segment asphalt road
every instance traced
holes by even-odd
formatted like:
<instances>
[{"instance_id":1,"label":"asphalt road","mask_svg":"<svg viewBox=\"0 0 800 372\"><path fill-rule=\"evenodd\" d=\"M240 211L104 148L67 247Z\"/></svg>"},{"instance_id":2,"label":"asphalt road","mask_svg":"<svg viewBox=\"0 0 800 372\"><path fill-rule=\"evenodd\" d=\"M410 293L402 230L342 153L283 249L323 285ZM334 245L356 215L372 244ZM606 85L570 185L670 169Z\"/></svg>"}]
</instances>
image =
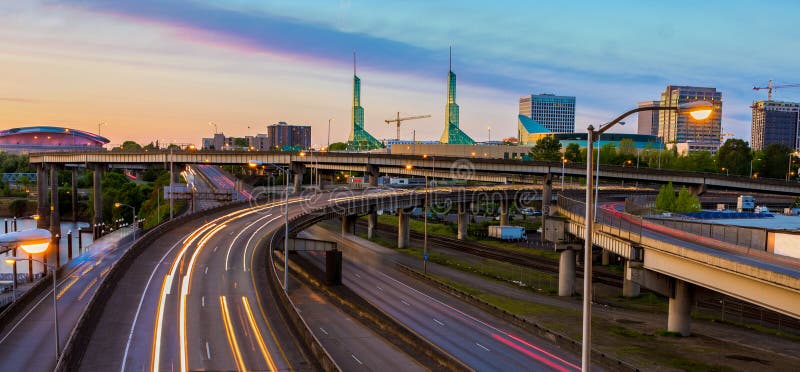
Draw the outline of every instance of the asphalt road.
<instances>
[{"instance_id":1,"label":"asphalt road","mask_svg":"<svg viewBox=\"0 0 800 372\"><path fill-rule=\"evenodd\" d=\"M358 294L419 334L470 366L481 371L542 370L573 371L580 370L578 361L575 357L567 355L544 341L529 335L525 331L474 308L452 297L444 295L426 285L410 279L395 269L393 255L399 254L357 237L349 236L347 239L338 239L339 246L343 253L343 283ZM316 228L313 232L316 238L333 240L338 238L336 234ZM317 263L321 263L319 255L303 253Z\"/></svg>"},{"instance_id":2,"label":"asphalt road","mask_svg":"<svg viewBox=\"0 0 800 372\"><path fill-rule=\"evenodd\" d=\"M63 348L71 332L98 286L98 282L105 276L111 265L130 247L130 229L123 229L101 238L88 247L81 256L77 257L63 267L62 275L58 276L57 294L60 346ZM28 307L20 311L18 316L9 323L0 334L0 371L52 371L56 364L52 292L52 284L48 283L48 289L34 299Z\"/></svg>"}]
</instances>

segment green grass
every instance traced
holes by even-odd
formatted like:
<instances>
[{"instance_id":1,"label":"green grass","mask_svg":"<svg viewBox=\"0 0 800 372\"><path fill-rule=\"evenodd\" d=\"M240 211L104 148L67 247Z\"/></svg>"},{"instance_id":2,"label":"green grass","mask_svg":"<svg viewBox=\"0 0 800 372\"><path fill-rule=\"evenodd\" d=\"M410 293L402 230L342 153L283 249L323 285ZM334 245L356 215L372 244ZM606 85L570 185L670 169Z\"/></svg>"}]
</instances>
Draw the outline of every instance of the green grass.
<instances>
[{"instance_id":1,"label":"green grass","mask_svg":"<svg viewBox=\"0 0 800 372\"><path fill-rule=\"evenodd\" d=\"M651 340L656 337L652 334L643 333L632 329L619 326L611 326L608 330L613 334L621 336L628 338L632 338L642 340Z\"/></svg>"},{"instance_id":2,"label":"green grass","mask_svg":"<svg viewBox=\"0 0 800 372\"><path fill-rule=\"evenodd\" d=\"M614 306L626 309L640 311L651 312L665 314L668 312L668 302L652 292L646 292L632 298L619 296L608 299L613 303Z\"/></svg>"},{"instance_id":3,"label":"green grass","mask_svg":"<svg viewBox=\"0 0 800 372\"><path fill-rule=\"evenodd\" d=\"M485 293L475 296L480 299L495 306L515 315L522 316L551 315L565 315L563 316L573 315L577 316L577 312L561 308L528 301L520 300L500 295Z\"/></svg>"}]
</instances>

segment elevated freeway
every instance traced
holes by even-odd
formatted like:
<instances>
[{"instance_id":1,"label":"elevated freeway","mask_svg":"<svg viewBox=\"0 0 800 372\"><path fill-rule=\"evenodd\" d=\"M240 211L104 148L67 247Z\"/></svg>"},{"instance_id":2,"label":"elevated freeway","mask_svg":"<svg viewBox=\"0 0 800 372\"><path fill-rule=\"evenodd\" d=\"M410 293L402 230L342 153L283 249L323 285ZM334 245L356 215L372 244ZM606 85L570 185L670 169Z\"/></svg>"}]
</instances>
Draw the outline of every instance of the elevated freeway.
<instances>
[{"instance_id":1,"label":"elevated freeway","mask_svg":"<svg viewBox=\"0 0 800 372\"><path fill-rule=\"evenodd\" d=\"M742 247L709 238L697 236L648 222L618 210L622 203L605 203L598 211L593 234L595 245L626 259L624 287L641 285L670 297L668 330L689 335L692 291L692 285L701 286L772 310L796 318L800 318L800 260ZM584 203L559 196L557 212L566 219L548 219L545 234L562 252L562 263L560 277L574 275L574 252L583 250L579 242L585 234L584 215ZM572 256L572 265L567 264ZM570 280L565 280L567 286Z\"/></svg>"},{"instance_id":2,"label":"elevated freeway","mask_svg":"<svg viewBox=\"0 0 800 372\"><path fill-rule=\"evenodd\" d=\"M362 153L316 152L305 154L282 152L235 152L231 151L171 152L140 152L60 153L39 153L30 155L30 163L37 166L50 165L60 166L91 167L98 164L112 167L139 166L143 164L227 164L245 165L254 160L263 163L270 163L291 166L293 173L301 175L304 169L313 168L321 170L363 172L376 176L381 173L389 174L427 176L502 183L513 182L533 182L534 177L562 172L562 164L549 162L495 159L440 157ZM600 166L600 178L640 182L664 183L669 182L691 186L699 193L706 188L769 192L783 194L800 194L800 183L771 179L761 179L715 174L614 166ZM567 164L564 168L564 175L580 177L585 176L585 164Z\"/></svg>"}]
</instances>

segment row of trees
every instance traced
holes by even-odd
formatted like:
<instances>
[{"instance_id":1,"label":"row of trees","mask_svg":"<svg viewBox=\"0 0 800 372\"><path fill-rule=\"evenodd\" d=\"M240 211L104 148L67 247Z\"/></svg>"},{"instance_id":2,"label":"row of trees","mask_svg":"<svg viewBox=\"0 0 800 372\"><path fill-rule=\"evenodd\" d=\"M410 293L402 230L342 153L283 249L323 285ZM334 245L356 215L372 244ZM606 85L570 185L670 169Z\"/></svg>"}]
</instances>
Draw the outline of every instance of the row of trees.
<instances>
[{"instance_id":1,"label":"row of trees","mask_svg":"<svg viewBox=\"0 0 800 372\"><path fill-rule=\"evenodd\" d=\"M684 212L697 212L701 211L701 205L699 199L691 194L686 187L681 187L676 198L673 185L670 181L667 185L662 185L655 201L655 208L660 211L683 213Z\"/></svg>"},{"instance_id":2,"label":"row of trees","mask_svg":"<svg viewBox=\"0 0 800 372\"><path fill-rule=\"evenodd\" d=\"M651 143L642 149L637 149L632 139L622 139L618 146L613 143L606 143L594 152L595 158L599 150L601 164L644 167L677 170L716 173L745 176L776 178L785 178L790 169L790 154L792 150L785 146L777 144L768 145L763 150L757 151L752 150L746 141L739 139L728 139L714 155L706 151L689 152L688 154L678 154L676 147L669 150L656 149ZM576 143L570 143L562 152L562 145L555 137L547 136L538 140L529 153L534 160L561 161L562 157L568 162L585 163L587 150ZM795 178L798 177L798 163L794 162L791 166Z\"/></svg>"}]
</instances>

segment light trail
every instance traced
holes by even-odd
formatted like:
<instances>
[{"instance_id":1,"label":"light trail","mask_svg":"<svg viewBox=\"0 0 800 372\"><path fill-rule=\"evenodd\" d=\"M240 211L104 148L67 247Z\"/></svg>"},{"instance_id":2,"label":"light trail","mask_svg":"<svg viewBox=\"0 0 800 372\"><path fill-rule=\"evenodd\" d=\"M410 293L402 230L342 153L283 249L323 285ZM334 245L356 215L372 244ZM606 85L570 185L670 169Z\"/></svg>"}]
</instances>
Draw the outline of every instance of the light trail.
<instances>
[{"instance_id":1,"label":"light trail","mask_svg":"<svg viewBox=\"0 0 800 372\"><path fill-rule=\"evenodd\" d=\"M247 298L243 296L242 298L243 306L254 335L264 358L267 363L270 370L274 371L278 370L276 365L270 354L267 349L266 345L259 329L257 325L253 314Z\"/></svg>"},{"instance_id":2,"label":"light trail","mask_svg":"<svg viewBox=\"0 0 800 372\"><path fill-rule=\"evenodd\" d=\"M245 371L246 369L244 365L241 353L239 348L238 343L233 332L233 326L231 321L225 295L220 297L221 311L228 340L229 345L231 349L235 362L239 371Z\"/></svg>"},{"instance_id":3,"label":"light trail","mask_svg":"<svg viewBox=\"0 0 800 372\"><path fill-rule=\"evenodd\" d=\"M259 232L266 227L271 223L277 219L281 218L283 216L277 216L268 221L254 232L251 235L246 244L243 250L242 261L243 259L243 266L242 266L244 271L248 271L247 262L247 251L250 244L253 238L258 235Z\"/></svg>"},{"instance_id":4,"label":"light trail","mask_svg":"<svg viewBox=\"0 0 800 372\"><path fill-rule=\"evenodd\" d=\"M243 234L251 227L257 223L273 215L268 213L267 215L254 221L246 226L232 239L227 251L226 255L225 264L225 271L229 271L230 254L232 249L236 242L241 236Z\"/></svg>"}]
</instances>

